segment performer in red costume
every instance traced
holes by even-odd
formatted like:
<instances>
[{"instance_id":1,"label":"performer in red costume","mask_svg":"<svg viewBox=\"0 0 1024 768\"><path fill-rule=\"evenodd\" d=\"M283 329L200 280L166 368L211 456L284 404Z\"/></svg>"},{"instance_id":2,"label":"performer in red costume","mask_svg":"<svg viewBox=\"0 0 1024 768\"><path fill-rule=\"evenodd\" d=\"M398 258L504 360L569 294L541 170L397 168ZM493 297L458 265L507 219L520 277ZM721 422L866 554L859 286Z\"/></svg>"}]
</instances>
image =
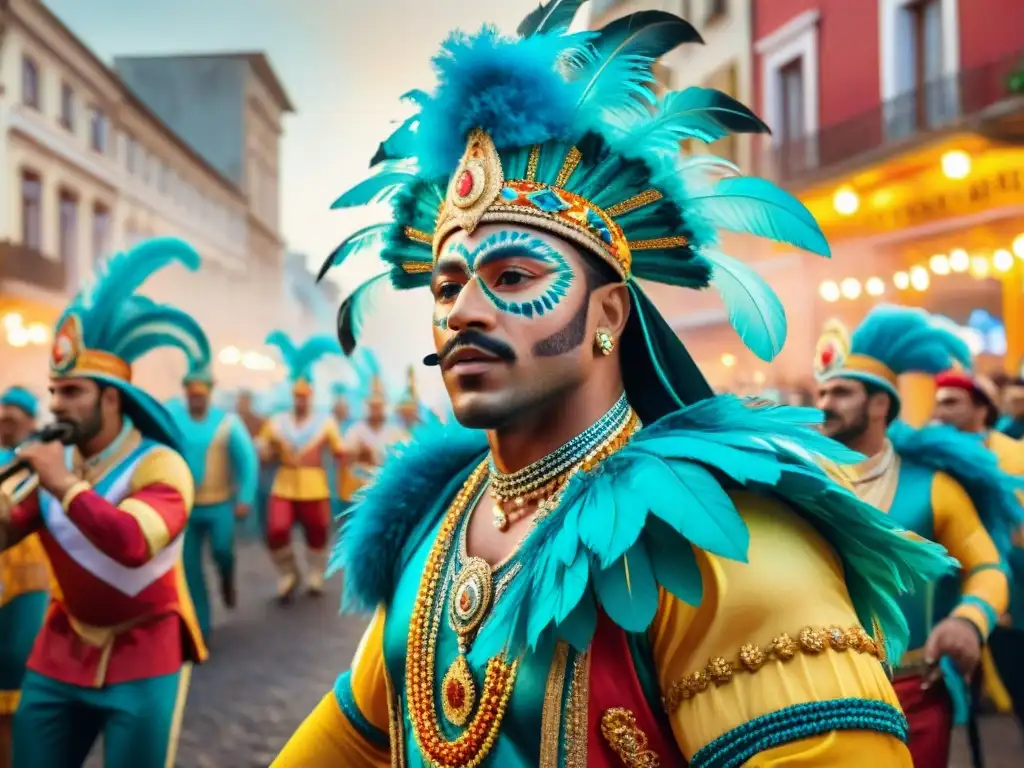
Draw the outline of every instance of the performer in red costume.
<instances>
[{"instance_id":1,"label":"performer in red costume","mask_svg":"<svg viewBox=\"0 0 1024 768\"><path fill-rule=\"evenodd\" d=\"M0 493L0 552L37 531L50 560L57 587L29 662L13 730L13 765L17 768L77 768L83 764L100 732L103 736L106 768L146 768L172 765L192 664L207 657L180 565L183 533L193 501L193 480L177 448L181 439L170 415L155 399L131 384L131 363L144 352L170 344L185 348L201 332L188 316L133 292L155 270L176 261L196 270L200 259L193 249L179 240L157 238L108 260L93 285L78 294L59 321L51 361L51 409L58 422L70 426L67 448L56 442L25 444L16 454L31 469L12 479Z\"/></svg>"}]
</instances>

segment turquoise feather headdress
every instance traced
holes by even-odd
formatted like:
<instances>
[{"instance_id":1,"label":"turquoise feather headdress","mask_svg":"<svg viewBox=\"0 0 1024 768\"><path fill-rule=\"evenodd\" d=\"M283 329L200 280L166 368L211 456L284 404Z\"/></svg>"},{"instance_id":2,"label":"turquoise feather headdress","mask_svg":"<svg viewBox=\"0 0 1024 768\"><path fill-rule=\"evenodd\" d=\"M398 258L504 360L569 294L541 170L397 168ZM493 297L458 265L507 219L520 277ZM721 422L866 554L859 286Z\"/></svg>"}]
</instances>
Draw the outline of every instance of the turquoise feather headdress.
<instances>
[{"instance_id":1,"label":"turquoise feather headdress","mask_svg":"<svg viewBox=\"0 0 1024 768\"><path fill-rule=\"evenodd\" d=\"M440 84L432 95L419 90L406 94L420 109L382 144L375 157L376 172L334 202L337 209L389 200L394 222L367 226L347 238L326 260L320 275L358 252L375 251L391 268L358 287L339 308L339 335L346 354L355 349L365 315L379 285L405 289L428 286L436 253L445 236L459 227L471 231L479 222L517 222L541 228L571 242L610 266L628 284L633 306L622 348L627 391L645 422L685 404L713 394L680 342L637 283L636 278L697 289L715 285L723 295L732 324L755 355L770 361L782 348L786 334L786 315L777 297L754 270L717 250L716 229L761 236L827 256L830 250L817 224L799 201L767 181L743 176L732 163L708 155L682 156L679 142L690 139L709 143L733 133L762 133L768 129L751 111L727 95L711 89L692 88L655 97L652 67L657 59L680 44L702 41L691 25L669 13L645 10L614 21L597 32L567 33L582 0L551 0L526 17L513 40L488 27L473 36L454 32L434 61Z\"/></svg>"},{"instance_id":2,"label":"turquoise feather headdress","mask_svg":"<svg viewBox=\"0 0 1024 768\"><path fill-rule=\"evenodd\" d=\"M337 338L325 334L314 335L298 346L291 339L284 331L276 330L267 335L265 343L277 348L288 371L293 390L312 393L313 375L313 367L323 357L330 354L342 354Z\"/></svg>"},{"instance_id":3,"label":"turquoise feather headdress","mask_svg":"<svg viewBox=\"0 0 1024 768\"><path fill-rule=\"evenodd\" d=\"M907 373L922 373L936 375L954 367L955 362L965 351L969 361L970 353L965 344L947 326L923 309L880 304L870 311L851 336L838 321L829 321L818 343L815 358L815 372L819 382L837 378L850 378L869 383L886 390L899 404L898 377Z\"/></svg>"},{"instance_id":4,"label":"turquoise feather headdress","mask_svg":"<svg viewBox=\"0 0 1024 768\"><path fill-rule=\"evenodd\" d=\"M194 272L200 267L200 255L185 242L174 238L156 238L144 242L127 251L115 254L100 264L92 281L75 296L58 321L50 364L52 379L88 377L121 391L124 411L142 432L155 440L178 448L180 436L171 416L157 400L131 384L131 365L137 359L156 348L173 346L183 349L190 358L202 358L205 336L192 318L174 307L160 304L135 292L155 272L176 262Z\"/></svg>"},{"instance_id":5,"label":"turquoise feather headdress","mask_svg":"<svg viewBox=\"0 0 1024 768\"><path fill-rule=\"evenodd\" d=\"M37 416L39 403L38 398L30 391L24 387L16 385L8 388L0 396L0 405L17 407L33 419Z\"/></svg>"}]
</instances>

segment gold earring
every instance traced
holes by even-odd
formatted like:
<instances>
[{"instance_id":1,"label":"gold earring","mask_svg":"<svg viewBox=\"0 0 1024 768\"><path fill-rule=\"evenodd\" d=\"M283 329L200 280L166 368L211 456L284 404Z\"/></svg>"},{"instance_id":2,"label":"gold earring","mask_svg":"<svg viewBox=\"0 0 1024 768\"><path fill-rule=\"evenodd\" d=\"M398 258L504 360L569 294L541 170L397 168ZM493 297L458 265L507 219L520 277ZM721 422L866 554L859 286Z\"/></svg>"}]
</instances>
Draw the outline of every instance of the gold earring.
<instances>
[{"instance_id":1,"label":"gold earring","mask_svg":"<svg viewBox=\"0 0 1024 768\"><path fill-rule=\"evenodd\" d=\"M595 337L597 347L603 355L607 356L611 354L615 347L615 340L611 333L607 329L601 328L596 328Z\"/></svg>"}]
</instances>

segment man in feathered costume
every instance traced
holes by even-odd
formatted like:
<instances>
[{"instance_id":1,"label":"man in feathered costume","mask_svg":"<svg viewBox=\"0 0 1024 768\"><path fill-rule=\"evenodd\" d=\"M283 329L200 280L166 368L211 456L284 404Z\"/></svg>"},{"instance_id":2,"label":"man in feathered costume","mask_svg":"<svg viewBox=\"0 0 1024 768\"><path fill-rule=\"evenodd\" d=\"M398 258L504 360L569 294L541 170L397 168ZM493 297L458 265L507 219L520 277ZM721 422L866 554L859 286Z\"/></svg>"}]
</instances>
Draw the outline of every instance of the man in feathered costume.
<instances>
[{"instance_id":1,"label":"man in feathered costume","mask_svg":"<svg viewBox=\"0 0 1024 768\"><path fill-rule=\"evenodd\" d=\"M205 334L197 339L188 358L188 370L183 382L185 406L175 403L172 412L184 438L184 454L196 485L194 505L186 533L183 556L186 576L204 638L209 641L211 629L210 605L203 567L203 551L208 540L220 578L220 592L225 606L230 609L236 605L235 564L235 519L243 520L251 513L257 493L259 462L253 441L240 417L212 405L213 382L209 344Z\"/></svg>"},{"instance_id":2,"label":"man in feathered costume","mask_svg":"<svg viewBox=\"0 0 1024 768\"><path fill-rule=\"evenodd\" d=\"M329 452L333 463L340 461L345 453L339 427L330 414L318 412L314 407L313 366L326 354L341 354L337 339L329 336L312 336L298 347L280 330L267 336L267 343L277 347L289 372L292 392L292 408L290 412L276 414L265 422L257 441L262 460L278 464L268 502L267 517L267 543L272 559L280 574L278 596L283 602L291 599L299 585L299 571L292 543L292 529L297 522L303 528L308 549L306 587L309 594L320 595L323 590L331 514L331 496L325 464L325 452Z\"/></svg>"},{"instance_id":3,"label":"man in feathered costume","mask_svg":"<svg viewBox=\"0 0 1024 768\"><path fill-rule=\"evenodd\" d=\"M355 494L372 480L374 474L384 461L388 451L392 446L408 438L408 432L388 418L388 398L378 365L372 354L367 352L364 356L370 379L370 392L366 402L366 412L364 418L355 422L345 433L345 441L351 455L342 483L341 493L343 502L350 503L355 498Z\"/></svg>"},{"instance_id":4,"label":"man in feathered costume","mask_svg":"<svg viewBox=\"0 0 1024 768\"><path fill-rule=\"evenodd\" d=\"M12 548L0 553L0 766L10 766L11 732L12 718L20 699L21 686L30 652L45 615L50 577L45 553L37 535L30 535ZM0 395L0 467L5 467L15 459L14 449L32 433L37 419L39 406L37 397L25 387L12 386Z\"/></svg>"},{"instance_id":5,"label":"man in feathered costume","mask_svg":"<svg viewBox=\"0 0 1024 768\"><path fill-rule=\"evenodd\" d=\"M199 330L189 316L135 292L156 271L177 261L193 271L199 267L199 254L178 239L153 239L103 262L93 282L76 296L58 321L50 364L51 411L58 422L68 426L67 449L58 442L26 443L16 453L33 471L16 478L0 495L0 552L38 531L52 568L57 589L31 655L14 724L14 768L72 768L82 765L98 735L103 734L104 765L115 768L173 764L178 726L187 693L191 664L207 657L180 563L184 532L193 501L193 480L181 451L182 437L167 409L131 382L133 361L151 350L166 346L188 346Z\"/></svg>"},{"instance_id":6,"label":"man in feathered costume","mask_svg":"<svg viewBox=\"0 0 1024 768\"><path fill-rule=\"evenodd\" d=\"M394 410L405 433L404 439L408 439L412 431L421 421L421 411L422 405L419 397L414 367L410 366L407 372L407 384L406 391Z\"/></svg>"},{"instance_id":7,"label":"man in feathered costume","mask_svg":"<svg viewBox=\"0 0 1024 768\"><path fill-rule=\"evenodd\" d=\"M939 375L936 380L937 387L935 413L936 419L978 439L994 454L1001 470L1013 476L1024 477L1024 443L994 429L999 413L999 393L993 382L983 375L960 368ZM989 639L990 654L982 655L983 671L989 694L994 699L1009 697L1009 702L1000 702L1011 705L1019 725L1024 729L1024 524L1011 535L1011 547L1006 559L1011 575L1010 604L1008 613L1001 617L999 625L994 628Z\"/></svg>"},{"instance_id":8,"label":"man in feathered costume","mask_svg":"<svg viewBox=\"0 0 1024 768\"><path fill-rule=\"evenodd\" d=\"M488 28L473 37L454 34L436 59L440 83L434 95L418 94L420 114L382 145L383 170L341 198L344 206L391 194L396 222L360 239L380 244L395 287L432 289L435 352L459 425L434 425L395 452L351 512L336 549L350 607L377 611L352 664L284 749L274 766L555 766L796 764L909 766L905 722L881 662L884 646L899 654L907 635L895 593L947 567L941 548L915 541L819 469L815 456L850 461L851 453L811 430L815 411L751 406L734 397L715 397L680 341L643 291L637 279L700 288L712 282L723 289L733 323L751 348L769 360L783 344L786 319L777 299L753 271L715 249L715 225L828 253L821 230L797 200L763 180L741 177L723 160L679 155L680 141L766 129L750 111L724 94L699 88L668 94L654 107L652 64L662 53L700 37L687 22L657 10L632 14L591 35L566 33L579 3L555 1L536 9L510 40ZM343 303L338 325L344 348L352 349L366 287ZM710 171L731 173L717 183L705 177ZM359 250L349 241L335 257Z\"/></svg>"},{"instance_id":9,"label":"man in feathered costume","mask_svg":"<svg viewBox=\"0 0 1024 768\"><path fill-rule=\"evenodd\" d=\"M911 728L910 748L917 766L948 765L951 726L967 717L967 692L963 682L974 674L984 644L1008 604L1008 581L1000 563L1013 521L1021 517L1014 493L1020 482L1000 471L992 454L978 441L944 425L914 429L897 420L902 406L898 385L900 375L910 373L936 375L971 357L968 348L935 318L921 309L881 306L871 311L850 337L840 323L830 322L818 345L815 367L820 384L818 406L826 415L824 432L869 458L850 468L856 493L906 529L944 546L960 563L960 581L945 586L939 582L903 600L902 607L911 631L909 651L895 661L894 685Z\"/></svg>"}]
</instances>

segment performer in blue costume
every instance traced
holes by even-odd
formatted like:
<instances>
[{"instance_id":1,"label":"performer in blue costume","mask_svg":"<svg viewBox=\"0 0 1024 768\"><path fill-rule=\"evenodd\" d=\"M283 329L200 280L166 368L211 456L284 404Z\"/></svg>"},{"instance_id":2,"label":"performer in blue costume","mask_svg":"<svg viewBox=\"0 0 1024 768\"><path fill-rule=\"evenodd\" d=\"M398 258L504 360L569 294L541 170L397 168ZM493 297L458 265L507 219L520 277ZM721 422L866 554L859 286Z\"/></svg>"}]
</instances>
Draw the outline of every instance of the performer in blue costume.
<instances>
[{"instance_id":1,"label":"performer in blue costume","mask_svg":"<svg viewBox=\"0 0 1024 768\"><path fill-rule=\"evenodd\" d=\"M579 3L553 1L531 13L512 40L487 27L476 35L453 34L435 61L439 84L434 94L412 93L421 111L381 146L379 172L340 198L340 207L390 197L395 221L353 234L326 266L372 244L391 269L352 293L339 310L339 338L351 352L374 285L432 289L435 351L424 362L439 364L459 425L425 427L391 455L344 525L332 562L344 571L347 606L376 612L352 664L276 759L277 768L331 766L555 767L801 765L909 767L905 722L879 656L901 653L908 634L896 594L941 573L949 563L941 548L913 539L819 468L820 457L848 463L854 455L811 429L816 411L762 406L713 393L682 344L640 286L642 279L699 289L713 283L722 291L733 323L751 350L769 360L781 349L787 326L780 302L756 272L717 250L716 227L777 239L824 255L829 249L814 219L792 196L713 157L679 155L682 139L712 141L733 132L766 130L750 111L725 94L698 87L654 98L652 67L659 55L700 37L688 23L666 12L641 11L579 36L567 32Z\"/></svg>"},{"instance_id":2,"label":"performer in blue costume","mask_svg":"<svg viewBox=\"0 0 1024 768\"><path fill-rule=\"evenodd\" d=\"M903 373L938 374L970 361L969 349L942 322L921 310L881 305L870 312L851 337L839 322L831 321L818 343L815 365L820 384L818 406L826 414L825 433L870 458L851 468L856 494L917 535L943 545L961 563L960 582L938 583L903 600L902 606L911 630L909 651L897 660L893 681L911 728L910 748L917 766L948 765L952 724L966 719L968 698L963 679L974 674L983 646L1008 604L1008 581L1001 562L1009 547L1010 535L1022 513L1013 493L1024 485L1000 470L995 457L980 441L942 424L915 429L897 420L902 406L897 382Z\"/></svg>"},{"instance_id":3,"label":"performer in blue costume","mask_svg":"<svg viewBox=\"0 0 1024 768\"><path fill-rule=\"evenodd\" d=\"M47 604L50 575L46 555L37 535L28 537L16 546L0 554L0 767L10 766L11 756L11 732L12 718L18 704L27 661L37 634L43 622ZM34 431L39 408L38 399L32 392L22 386L12 386L0 395L0 468L15 458L14 449Z\"/></svg>"},{"instance_id":4,"label":"performer in blue costume","mask_svg":"<svg viewBox=\"0 0 1024 768\"><path fill-rule=\"evenodd\" d=\"M212 405L213 380L208 340L203 336L192 341L188 372L183 381L185 404L176 401L172 410L185 441L185 455L196 486L194 505L186 533L183 555L186 578L195 606L201 631L208 643L211 632L211 611L203 564L203 551L208 540L220 579L220 591L225 608L232 609L236 603L235 560L235 521L245 519L251 512L256 498L259 462L253 441L240 418Z\"/></svg>"},{"instance_id":5,"label":"performer in blue costume","mask_svg":"<svg viewBox=\"0 0 1024 768\"><path fill-rule=\"evenodd\" d=\"M193 499L193 480L181 454L181 434L166 408L132 382L132 363L155 348L185 345L198 334L189 316L136 292L156 270L177 263L195 271L201 263L198 254L181 240L157 237L100 263L96 276L74 298L58 321L50 362L50 408L56 420L69 426L68 447L52 442L22 444L17 454L32 470L31 476L14 477L0 491L0 552L37 533L50 562L55 586L46 617L29 659L13 730L14 768L77 768L84 764L98 736L103 734L103 763L109 768L172 765L193 663L204 661L206 652L181 569L181 546Z\"/></svg>"}]
</instances>

